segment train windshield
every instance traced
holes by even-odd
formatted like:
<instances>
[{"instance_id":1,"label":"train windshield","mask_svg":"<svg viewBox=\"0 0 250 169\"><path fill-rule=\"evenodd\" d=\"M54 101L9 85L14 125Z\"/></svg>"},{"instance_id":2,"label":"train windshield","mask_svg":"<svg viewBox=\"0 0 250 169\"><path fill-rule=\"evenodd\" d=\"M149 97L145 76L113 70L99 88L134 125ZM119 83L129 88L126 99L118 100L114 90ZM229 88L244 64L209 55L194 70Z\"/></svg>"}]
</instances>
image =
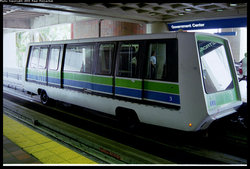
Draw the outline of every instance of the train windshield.
<instances>
[{"instance_id":1,"label":"train windshield","mask_svg":"<svg viewBox=\"0 0 250 169\"><path fill-rule=\"evenodd\" d=\"M214 93L220 91L231 89L234 87L231 73L227 57L225 48L223 44L221 43L210 41L202 40L198 40L198 44L199 52L201 58L202 68L202 72L204 81L205 89L207 93Z\"/></svg>"}]
</instances>

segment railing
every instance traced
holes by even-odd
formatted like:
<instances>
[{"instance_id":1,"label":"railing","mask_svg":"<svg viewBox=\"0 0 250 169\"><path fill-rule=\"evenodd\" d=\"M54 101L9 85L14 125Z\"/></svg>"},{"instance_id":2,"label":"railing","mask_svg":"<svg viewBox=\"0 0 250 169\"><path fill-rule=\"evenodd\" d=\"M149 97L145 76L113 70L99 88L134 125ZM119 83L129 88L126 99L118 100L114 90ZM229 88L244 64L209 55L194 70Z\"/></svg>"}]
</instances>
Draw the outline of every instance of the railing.
<instances>
[{"instance_id":1,"label":"railing","mask_svg":"<svg viewBox=\"0 0 250 169\"><path fill-rule=\"evenodd\" d=\"M22 79L23 75L23 69L21 68L8 68L4 67L3 70L3 85L10 87L23 89Z\"/></svg>"}]
</instances>

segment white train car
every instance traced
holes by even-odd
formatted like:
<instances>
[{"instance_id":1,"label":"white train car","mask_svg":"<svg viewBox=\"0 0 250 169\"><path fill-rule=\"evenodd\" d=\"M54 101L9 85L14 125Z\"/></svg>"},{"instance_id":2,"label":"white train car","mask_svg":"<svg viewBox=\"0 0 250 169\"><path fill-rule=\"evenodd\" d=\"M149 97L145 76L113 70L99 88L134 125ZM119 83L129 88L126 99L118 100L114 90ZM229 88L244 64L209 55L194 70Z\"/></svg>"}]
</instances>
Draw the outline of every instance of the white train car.
<instances>
[{"instance_id":1,"label":"white train car","mask_svg":"<svg viewBox=\"0 0 250 169\"><path fill-rule=\"evenodd\" d=\"M23 81L25 90L40 95L42 104L46 104L52 99L61 101L95 110L116 116L123 122L133 125L140 122L186 131L195 131L206 129L212 121L236 112L236 109L242 104L237 77L232 57L230 46L227 39L216 35L200 33L175 32L177 33L170 33L126 36L116 37L109 37L61 41L36 43L32 43L29 47Z\"/></svg>"}]
</instances>

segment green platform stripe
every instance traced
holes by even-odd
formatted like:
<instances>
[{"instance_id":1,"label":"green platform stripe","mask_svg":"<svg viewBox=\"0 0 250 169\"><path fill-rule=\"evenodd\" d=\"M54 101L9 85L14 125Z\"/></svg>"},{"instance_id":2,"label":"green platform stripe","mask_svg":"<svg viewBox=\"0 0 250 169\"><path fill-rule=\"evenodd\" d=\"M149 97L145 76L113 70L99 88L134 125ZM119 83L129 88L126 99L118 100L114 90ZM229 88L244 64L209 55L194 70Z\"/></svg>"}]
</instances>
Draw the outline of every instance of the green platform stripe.
<instances>
[{"instance_id":1,"label":"green platform stripe","mask_svg":"<svg viewBox=\"0 0 250 169\"><path fill-rule=\"evenodd\" d=\"M118 87L123 87L128 88L137 89L141 90L142 88L142 80L129 79L125 79L117 78L115 80L115 86Z\"/></svg>"},{"instance_id":2,"label":"green platform stripe","mask_svg":"<svg viewBox=\"0 0 250 169\"><path fill-rule=\"evenodd\" d=\"M175 84L165 83L158 82L146 81L145 79L144 84L144 90L155 91L162 92L166 93L179 94L179 85Z\"/></svg>"}]
</instances>

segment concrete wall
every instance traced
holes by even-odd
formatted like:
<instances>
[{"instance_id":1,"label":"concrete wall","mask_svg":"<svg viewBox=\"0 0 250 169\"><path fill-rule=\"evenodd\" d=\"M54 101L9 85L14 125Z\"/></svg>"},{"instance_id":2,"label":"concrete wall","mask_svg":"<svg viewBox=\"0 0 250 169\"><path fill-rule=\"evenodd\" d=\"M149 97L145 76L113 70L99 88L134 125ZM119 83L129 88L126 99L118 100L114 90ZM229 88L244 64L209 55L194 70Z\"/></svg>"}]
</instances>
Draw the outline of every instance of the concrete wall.
<instances>
[{"instance_id":1,"label":"concrete wall","mask_svg":"<svg viewBox=\"0 0 250 169\"><path fill-rule=\"evenodd\" d=\"M16 68L17 67L17 63L16 48L16 34L15 32L9 33L3 32L3 68L6 67L12 68Z\"/></svg>"},{"instance_id":2,"label":"concrete wall","mask_svg":"<svg viewBox=\"0 0 250 169\"><path fill-rule=\"evenodd\" d=\"M168 27L167 29L167 24L163 22L157 22L153 23L147 24L146 29L147 27L146 32L147 34L156 33L164 33L169 32Z\"/></svg>"},{"instance_id":3,"label":"concrete wall","mask_svg":"<svg viewBox=\"0 0 250 169\"><path fill-rule=\"evenodd\" d=\"M224 36L229 40L231 47L233 55L234 58L236 62L237 62L241 61L244 57L244 56L247 51L247 35L246 28L228 28L226 29L222 29L222 32L236 32L236 36Z\"/></svg>"},{"instance_id":4,"label":"concrete wall","mask_svg":"<svg viewBox=\"0 0 250 169\"><path fill-rule=\"evenodd\" d=\"M39 28L44 27L55 25L61 24L70 23L86 19L90 19L87 17L78 16L70 15L65 15L53 14L49 14L44 16L36 17L30 21L30 29L35 29Z\"/></svg>"},{"instance_id":5,"label":"concrete wall","mask_svg":"<svg viewBox=\"0 0 250 169\"><path fill-rule=\"evenodd\" d=\"M101 37L110 36L119 36L126 35L145 34L146 32L146 24L140 24L124 22L119 21L107 20L102 20L101 23ZM72 39L86 38L97 37L99 36L99 22L98 18L93 20L85 20L79 21L72 23Z\"/></svg>"}]
</instances>

